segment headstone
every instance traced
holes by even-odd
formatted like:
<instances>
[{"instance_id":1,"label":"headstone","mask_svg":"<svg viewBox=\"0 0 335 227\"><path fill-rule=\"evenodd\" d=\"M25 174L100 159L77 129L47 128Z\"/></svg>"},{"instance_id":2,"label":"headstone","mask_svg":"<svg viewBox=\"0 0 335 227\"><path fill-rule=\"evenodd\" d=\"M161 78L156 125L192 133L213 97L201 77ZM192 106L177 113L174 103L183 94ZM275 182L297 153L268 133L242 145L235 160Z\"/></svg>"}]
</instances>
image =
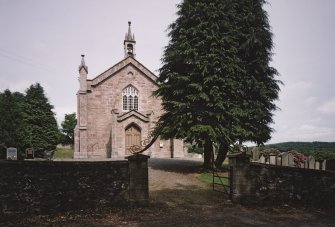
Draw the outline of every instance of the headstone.
<instances>
[{"instance_id":1,"label":"headstone","mask_svg":"<svg viewBox=\"0 0 335 227\"><path fill-rule=\"evenodd\" d=\"M253 161L259 161L259 150L257 149L253 149L252 152L253 157Z\"/></svg>"},{"instance_id":2,"label":"headstone","mask_svg":"<svg viewBox=\"0 0 335 227\"><path fill-rule=\"evenodd\" d=\"M262 154L259 160L260 163L265 163L265 158Z\"/></svg>"},{"instance_id":3,"label":"headstone","mask_svg":"<svg viewBox=\"0 0 335 227\"><path fill-rule=\"evenodd\" d=\"M270 158L269 163L272 165L276 165L276 155L270 155Z\"/></svg>"},{"instance_id":4,"label":"headstone","mask_svg":"<svg viewBox=\"0 0 335 227\"><path fill-rule=\"evenodd\" d=\"M288 153L284 152L286 153L282 153L282 166L288 166Z\"/></svg>"},{"instance_id":5,"label":"headstone","mask_svg":"<svg viewBox=\"0 0 335 227\"><path fill-rule=\"evenodd\" d=\"M325 159L322 163L322 170L326 170L326 161Z\"/></svg>"},{"instance_id":6,"label":"headstone","mask_svg":"<svg viewBox=\"0 0 335 227\"><path fill-rule=\"evenodd\" d=\"M306 168L307 170L308 166L308 160L309 159L305 160L304 164L304 168Z\"/></svg>"},{"instance_id":7,"label":"headstone","mask_svg":"<svg viewBox=\"0 0 335 227\"><path fill-rule=\"evenodd\" d=\"M315 163L315 169L320 170L320 163L321 162L317 161Z\"/></svg>"},{"instance_id":8,"label":"headstone","mask_svg":"<svg viewBox=\"0 0 335 227\"><path fill-rule=\"evenodd\" d=\"M282 157L281 156L277 156L277 161L276 165L282 166L280 165L282 165Z\"/></svg>"},{"instance_id":9,"label":"headstone","mask_svg":"<svg viewBox=\"0 0 335 227\"><path fill-rule=\"evenodd\" d=\"M294 155L290 153L288 155L288 166L293 167L294 167Z\"/></svg>"},{"instance_id":10,"label":"headstone","mask_svg":"<svg viewBox=\"0 0 335 227\"><path fill-rule=\"evenodd\" d=\"M26 151L26 159L34 159L34 150L31 148L27 148Z\"/></svg>"},{"instance_id":11,"label":"headstone","mask_svg":"<svg viewBox=\"0 0 335 227\"><path fill-rule=\"evenodd\" d=\"M332 160L327 160L326 163L326 170L328 170L335 171L335 159L330 159Z\"/></svg>"},{"instance_id":12,"label":"headstone","mask_svg":"<svg viewBox=\"0 0 335 227\"><path fill-rule=\"evenodd\" d=\"M308 165L309 169L315 169L315 160L313 156L309 156L308 159Z\"/></svg>"},{"instance_id":13,"label":"headstone","mask_svg":"<svg viewBox=\"0 0 335 227\"><path fill-rule=\"evenodd\" d=\"M11 148L7 148L7 160L17 160L17 149L13 147L9 147Z\"/></svg>"}]
</instances>

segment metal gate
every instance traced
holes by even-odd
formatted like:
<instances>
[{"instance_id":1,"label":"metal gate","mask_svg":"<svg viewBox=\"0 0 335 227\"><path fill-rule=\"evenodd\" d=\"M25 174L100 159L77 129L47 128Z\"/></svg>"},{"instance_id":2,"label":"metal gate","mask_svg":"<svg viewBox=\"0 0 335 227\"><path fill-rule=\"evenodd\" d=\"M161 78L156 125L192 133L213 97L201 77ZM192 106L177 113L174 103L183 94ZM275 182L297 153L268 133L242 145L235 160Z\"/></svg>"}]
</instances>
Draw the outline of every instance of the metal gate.
<instances>
[{"instance_id":1,"label":"metal gate","mask_svg":"<svg viewBox=\"0 0 335 227\"><path fill-rule=\"evenodd\" d=\"M232 192L232 170L233 170L231 166L225 171L222 169L218 169L213 166L213 172L212 170L213 180L213 191L215 191L223 193L229 195L230 199L231 198Z\"/></svg>"}]
</instances>

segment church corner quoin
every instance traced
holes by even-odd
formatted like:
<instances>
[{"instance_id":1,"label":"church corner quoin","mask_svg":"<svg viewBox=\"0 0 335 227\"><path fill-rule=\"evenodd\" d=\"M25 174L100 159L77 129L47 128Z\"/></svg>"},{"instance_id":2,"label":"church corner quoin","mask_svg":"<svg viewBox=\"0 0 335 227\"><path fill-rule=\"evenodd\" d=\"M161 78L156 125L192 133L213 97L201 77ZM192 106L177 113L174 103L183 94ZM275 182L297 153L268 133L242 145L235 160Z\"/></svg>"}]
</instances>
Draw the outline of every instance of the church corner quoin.
<instances>
[{"instance_id":1,"label":"church corner quoin","mask_svg":"<svg viewBox=\"0 0 335 227\"><path fill-rule=\"evenodd\" d=\"M85 57L83 54L79 68L79 77L80 87L77 93L77 112L78 120L75 129L75 146L74 159L99 158L121 158L130 155L130 147L143 147L143 142L149 138L157 120L162 113L161 100L152 96L152 92L157 89L156 76L135 58L136 54L135 49L136 44L135 37L131 30L131 23L128 22L129 26L124 41L124 59L94 78L88 80L88 68L85 62ZM158 140L144 153L153 157L179 157L183 156L183 141L174 139L172 140Z\"/></svg>"}]
</instances>

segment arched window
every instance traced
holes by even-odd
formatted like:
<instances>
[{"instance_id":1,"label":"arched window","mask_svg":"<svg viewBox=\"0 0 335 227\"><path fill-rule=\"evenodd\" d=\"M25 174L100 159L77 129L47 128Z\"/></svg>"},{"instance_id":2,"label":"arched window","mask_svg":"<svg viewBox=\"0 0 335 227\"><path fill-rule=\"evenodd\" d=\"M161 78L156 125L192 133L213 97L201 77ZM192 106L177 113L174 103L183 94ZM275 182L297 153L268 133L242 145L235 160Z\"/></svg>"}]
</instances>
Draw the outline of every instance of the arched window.
<instances>
[{"instance_id":1,"label":"arched window","mask_svg":"<svg viewBox=\"0 0 335 227\"><path fill-rule=\"evenodd\" d=\"M134 110L138 111L138 90L134 87L131 85L130 85L124 89L123 92L123 110L126 111Z\"/></svg>"}]
</instances>

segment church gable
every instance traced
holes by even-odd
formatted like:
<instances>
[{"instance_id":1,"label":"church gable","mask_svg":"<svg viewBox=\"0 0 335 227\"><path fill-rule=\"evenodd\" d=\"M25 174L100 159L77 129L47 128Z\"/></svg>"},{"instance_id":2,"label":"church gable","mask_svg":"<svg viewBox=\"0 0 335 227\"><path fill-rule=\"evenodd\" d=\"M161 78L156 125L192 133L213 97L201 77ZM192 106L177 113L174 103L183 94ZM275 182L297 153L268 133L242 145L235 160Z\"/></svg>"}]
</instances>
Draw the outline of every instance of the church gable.
<instances>
[{"instance_id":1,"label":"church gable","mask_svg":"<svg viewBox=\"0 0 335 227\"><path fill-rule=\"evenodd\" d=\"M78 101L78 119L75 131L75 147L74 158L116 157L121 157L129 154L129 148L135 144L140 145L141 141L145 140L150 133L162 111L161 100L151 95L158 88L157 77L136 59L136 43L134 34L131 32L130 23L124 41L124 59L119 62L96 77L92 79L87 79L88 69L83 56L79 68L79 75L80 87L77 93ZM170 156L170 152L176 153L177 151L171 141L159 141L147 151L158 156L162 155ZM183 151L182 147L178 150Z\"/></svg>"},{"instance_id":2,"label":"church gable","mask_svg":"<svg viewBox=\"0 0 335 227\"><path fill-rule=\"evenodd\" d=\"M127 58L118 63L107 70L90 81L91 87L95 87L102 83L108 79L117 75L123 70L129 66L140 72L143 75L149 80L156 85L157 85L156 78L157 80L157 76L155 75L138 61L131 57L127 57Z\"/></svg>"}]
</instances>

